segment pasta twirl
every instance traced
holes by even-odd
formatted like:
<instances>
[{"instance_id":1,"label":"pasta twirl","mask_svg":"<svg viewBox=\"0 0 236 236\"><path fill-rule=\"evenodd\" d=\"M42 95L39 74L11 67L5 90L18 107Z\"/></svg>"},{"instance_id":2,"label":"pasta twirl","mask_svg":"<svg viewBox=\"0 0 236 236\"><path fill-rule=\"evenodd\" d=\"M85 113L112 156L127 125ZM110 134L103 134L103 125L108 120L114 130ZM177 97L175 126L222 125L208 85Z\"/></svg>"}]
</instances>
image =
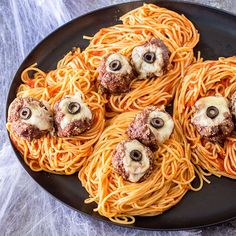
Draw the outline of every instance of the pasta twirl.
<instances>
[{"instance_id":1,"label":"pasta twirl","mask_svg":"<svg viewBox=\"0 0 236 236\"><path fill-rule=\"evenodd\" d=\"M123 114L119 115L107 122L106 128L95 146L94 151L79 173L79 177L83 185L91 196L86 201L86 203L97 202L98 206L95 211L115 222L126 224L134 223L136 215L151 216L160 214L179 202L184 195L189 189L193 189L190 184L195 177L193 166L190 161L190 150L188 145L178 132L182 131L176 122L175 130L170 139L160 146L155 153L155 159L154 163L155 167L152 174L142 183L131 183L123 180L121 176L114 172L111 161L114 149L119 142L127 138L125 132L129 124L135 116L137 112L128 112Z\"/></svg>"},{"instance_id":2,"label":"pasta twirl","mask_svg":"<svg viewBox=\"0 0 236 236\"><path fill-rule=\"evenodd\" d=\"M22 155L25 162L29 165L32 170L37 171L43 170L54 173L67 175L72 174L78 170L93 150L93 145L97 140L103 129L105 124L104 113L104 99L98 94L92 90L92 85L90 81L90 75L89 71L74 69L59 69L45 73L37 68L33 66L26 69L22 74L22 80L24 83L20 85L17 92L17 96L29 96L41 100L49 101L48 102L52 108L57 101L67 95L73 95L78 91L82 91L84 99L92 111L94 121L91 129L78 136L62 138L48 134L45 135L39 139L35 139L32 141L28 141L16 135L11 129L11 123L7 123L7 128L10 133L10 136L13 142ZM28 74L31 71L36 72L31 79Z\"/></svg>"},{"instance_id":3,"label":"pasta twirl","mask_svg":"<svg viewBox=\"0 0 236 236\"><path fill-rule=\"evenodd\" d=\"M98 74L97 69L103 57L111 53L118 52L130 57L133 48L144 43L152 37L161 39L171 52L169 69L167 73L158 78L139 80L135 79L132 83L130 92L119 96L113 95L104 95L108 101L106 112L106 117L112 117L118 113L125 111L140 110L151 104L159 106L168 104L171 100L187 66L192 65L196 60L193 53L193 47L199 42L199 34L191 22L187 18L172 11L150 4L143 4L145 5L132 11L121 17L123 24L116 25L111 27L102 29L92 37L84 37L90 40L90 44L81 54L78 48L77 51L71 52L57 65L60 67L67 66L71 68L88 68L97 78Z\"/></svg>"},{"instance_id":4,"label":"pasta twirl","mask_svg":"<svg viewBox=\"0 0 236 236\"><path fill-rule=\"evenodd\" d=\"M187 70L183 82L179 87L175 98L174 113L176 119L178 119L183 129L183 132L191 146L192 156L192 161L201 173L200 175L204 177L206 169L209 172L218 176L223 175L232 178L236 178L236 167L234 159L236 154L235 150L236 144L236 139L235 132L232 133L230 137L226 138L223 144L207 141L201 138L195 127L191 122L191 118L193 114L193 106L198 99L203 97L215 95L221 95L230 100L232 95L236 90L236 57L231 57L227 58L220 58L215 61L206 61L190 66Z\"/></svg>"}]
</instances>

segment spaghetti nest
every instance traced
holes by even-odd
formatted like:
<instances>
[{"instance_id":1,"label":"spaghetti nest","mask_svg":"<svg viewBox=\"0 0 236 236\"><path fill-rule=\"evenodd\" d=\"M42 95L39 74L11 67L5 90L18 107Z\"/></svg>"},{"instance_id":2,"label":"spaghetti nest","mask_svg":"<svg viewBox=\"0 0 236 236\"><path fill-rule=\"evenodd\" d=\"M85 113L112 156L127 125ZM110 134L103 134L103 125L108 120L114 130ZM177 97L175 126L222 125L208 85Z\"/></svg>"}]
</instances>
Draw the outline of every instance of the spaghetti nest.
<instances>
[{"instance_id":1,"label":"spaghetti nest","mask_svg":"<svg viewBox=\"0 0 236 236\"><path fill-rule=\"evenodd\" d=\"M70 175L77 171L85 161L88 156L93 152L93 145L97 140L104 128L105 123L104 114L104 100L100 95L93 91L93 87L91 83L91 76L89 71L78 69L59 69L45 73L37 68L33 65L22 72L22 78L23 84L20 85L17 92L17 96L29 96L41 100L47 101L53 110L53 107L56 102L67 95L74 95L77 91L81 91L83 99L91 109L93 116L93 123L91 129L78 136L62 138L48 134L45 135L39 139L35 139L32 141L28 141L16 135L11 128L11 123L7 123L7 128L10 134L10 137L14 144L22 155L27 165L34 171L40 171L42 170L53 173ZM34 71L34 75L30 78L29 73Z\"/></svg>"},{"instance_id":2,"label":"spaghetti nest","mask_svg":"<svg viewBox=\"0 0 236 236\"><path fill-rule=\"evenodd\" d=\"M236 152L236 134L234 131L224 142L224 144L215 143L201 139L199 134L191 122L191 118L194 112L193 104L202 97L214 95L221 95L229 99L236 90L236 57L231 57L229 58L220 58L216 61L207 61L190 66L187 70L183 82L179 87L175 99L174 114L176 119L178 119L183 129L183 132L191 146L192 158L191 156L192 161L198 169L203 178L205 173L204 170L206 170L212 174L219 176L222 175L233 178L236 178L236 164L235 160Z\"/></svg>"},{"instance_id":3,"label":"spaghetti nest","mask_svg":"<svg viewBox=\"0 0 236 236\"><path fill-rule=\"evenodd\" d=\"M147 216L151 216L160 214L174 205L178 203L187 191L192 188L190 183L195 177L193 166L190 161L190 150L188 144L182 139L180 134L181 130L178 124L175 125L175 129L170 139L160 146L155 153L154 165L154 169L152 173L144 182L138 183L133 183L125 181L121 176L114 172L112 165L112 154L118 143L128 138L125 132L128 126L134 118L137 113L133 111L121 114L108 121L106 128L100 137L99 140L95 146L93 154L89 158L79 173L79 178L89 194L89 198L86 201L86 203L96 202L98 205L95 211L115 222L125 224L132 224L135 220L134 216L138 215Z\"/></svg>"},{"instance_id":4,"label":"spaghetti nest","mask_svg":"<svg viewBox=\"0 0 236 236\"><path fill-rule=\"evenodd\" d=\"M150 4L143 4L145 5L132 11L121 17L123 24L116 25L111 27L102 29L92 37L84 37L90 40L89 46L82 52L77 48L68 54L58 64L59 67L67 66L71 68L88 68L97 78L98 74L97 69L103 57L111 53L118 52L130 58L133 48L146 42L153 37L161 39L168 48L171 54L168 72L162 76L158 78L140 80L134 79L131 85L130 92L122 95L104 95L108 101L106 112L106 117L112 117L116 114L126 111L139 110L151 105L155 105L159 106L168 104L173 96L177 86L180 81L187 66L191 65L195 60L193 49L199 40L199 34L191 22L184 16L163 8Z\"/></svg>"}]
</instances>

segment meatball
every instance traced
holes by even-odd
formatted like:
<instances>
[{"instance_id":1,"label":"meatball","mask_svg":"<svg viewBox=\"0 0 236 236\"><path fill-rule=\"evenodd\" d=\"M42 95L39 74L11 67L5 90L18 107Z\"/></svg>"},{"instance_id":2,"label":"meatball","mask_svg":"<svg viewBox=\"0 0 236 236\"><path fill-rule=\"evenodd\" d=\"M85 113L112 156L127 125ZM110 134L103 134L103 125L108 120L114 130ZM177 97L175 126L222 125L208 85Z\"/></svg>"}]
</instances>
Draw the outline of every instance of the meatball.
<instances>
[{"instance_id":1,"label":"meatball","mask_svg":"<svg viewBox=\"0 0 236 236\"><path fill-rule=\"evenodd\" d=\"M132 80L134 77L134 73L132 68L129 62L128 58L123 55L116 53L112 53L114 54L110 54L102 60L99 68L98 69L99 74L98 79L100 83L101 89L106 93L114 94L118 95L122 93L128 92L130 89L130 84Z\"/></svg>"},{"instance_id":2,"label":"meatball","mask_svg":"<svg viewBox=\"0 0 236 236\"><path fill-rule=\"evenodd\" d=\"M129 126L127 130L127 135L128 135L130 139L136 139L140 141L140 142L154 150L157 149L158 145L166 141L170 136L172 132L174 127L174 123L171 116L166 112L154 106L153 106L146 108L142 111L136 115L136 116Z\"/></svg>"},{"instance_id":3,"label":"meatball","mask_svg":"<svg viewBox=\"0 0 236 236\"><path fill-rule=\"evenodd\" d=\"M161 40L156 38L152 38L152 39L145 43L145 44L135 47L132 52L132 63L134 66L138 74L138 79L143 79L162 76L167 70L167 69L169 62L169 57L170 53L168 49L164 43Z\"/></svg>"},{"instance_id":4,"label":"meatball","mask_svg":"<svg viewBox=\"0 0 236 236\"><path fill-rule=\"evenodd\" d=\"M76 136L82 133L91 128L92 122L92 113L88 106L83 102L80 91L79 93L78 91L74 96L67 96L65 97L55 104L54 108L55 112L55 122L57 130L58 135L59 137L63 137Z\"/></svg>"},{"instance_id":5,"label":"meatball","mask_svg":"<svg viewBox=\"0 0 236 236\"><path fill-rule=\"evenodd\" d=\"M234 128L234 125L232 120L232 116L229 109L229 103L227 99L221 96L209 96L200 99L196 102L194 106L196 110L191 120L192 124L194 124L199 134L204 138L212 142L222 142L226 137L230 135Z\"/></svg>"},{"instance_id":6,"label":"meatball","mask_svg":"<svg viewBox=\"0 0 236 236\"><path fill-rule=\"evenodd\" d=\"M47 103L43 102L31 97L19 97L14 99L14 101L10 104L8 112L8 121L12 124L12 128L15 133L19 136L24 138L30 141L40 138L41 136L49 131L53 131L53 115Z\"/></svg>"},{"instance_id":7,"label":"meatball","mask_svg":"<svg viewBox=\"0 0 236 236\"><path fill-rule=\"evenodd\" d=\"M112 161L113 167L116 172L123 177L123 179L127 180L131 182L141 182L145 180L152 173L154 160L154 155L150 149L142 144L137 140L127 140L129 141L124 141L119 143L116 148L113 154Z\"/></svg>"}]
</instances>

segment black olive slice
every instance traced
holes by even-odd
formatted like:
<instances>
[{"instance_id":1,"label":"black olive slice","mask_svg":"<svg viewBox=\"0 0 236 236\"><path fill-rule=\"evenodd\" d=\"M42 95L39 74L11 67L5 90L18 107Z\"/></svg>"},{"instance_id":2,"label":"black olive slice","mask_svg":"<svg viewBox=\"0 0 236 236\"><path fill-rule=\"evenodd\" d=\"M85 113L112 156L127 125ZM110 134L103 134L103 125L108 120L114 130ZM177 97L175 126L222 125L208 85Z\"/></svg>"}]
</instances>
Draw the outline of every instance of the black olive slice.
<instances>
[{"instance_id":1,"label":"black olive slice","mask_svg":"<svg viewBox=\"0 0 236 236\"><path fill-rule=\"evenodd\" d=\"M26 120L30 119L30 118L32 114L31 109L27 107L23 107L20 111L20 118Z\"/></svg>"},{"instance_id":2,"label":"black olive slice","mask_svg":"<svg viewBox=\"0 0 236 236\"><path fill-rule=\"evenodd\" d=\"M154 128L159 129L157 128L162 128L164 125L164 120L162 118L158 117L154 118L152 118L150 122L150 123Z\"/></svg>"},{"instance_id":3,"label":"black olive slice","mask_svg":"<svg viewBox=\"0 0 236 236\"><path fill-rule=\"evenodd\" d=\"M146 52L143 56L143 60L148 63L151 64L156 60L156 56L154 52Z\"/></svg>"},{"instance_id":4,"label":"black olive slice","mask_svg":"<svg viewBox=\"0 0 236 236\"><path fill-rule=\"evenodd\" d=\"M130 158L134 161L141 161L142 159L142 153L138 150L132 150L130 153Z\"/></svg>"},{"instance_id":5,"label":"black olive slice","mask_svg":"<svg viewBox=\"0 0 236 236\"><path fill-rule=\"evenodd\" d=\"M112 71L116 71L120 70L122 66L120 61L118 60L114 60L109 63L109 67Z\"/></svg>"},{"instance_id":6,"label":"black olive slice","mask_svg":"<svg viewBox=\"0 0 236 236\"><path fill-rule=\"evenodd\" d=\"M68 106L68 111L69 113L74 115L80 112L80 108L81 108L80 104L76 102L71 102Z\"/></svg>"},{"instance_id":7,"label":"black olive slice","mask_svg":"<svg viewBox=\"0 0 236 236\"><path fill-rule=\"evenodd\" d=\"M206 115L210 118L213 119L218 116L219 112L218 108L214 106L209 106L206 111Z\"/></svg>"}]
</instances>

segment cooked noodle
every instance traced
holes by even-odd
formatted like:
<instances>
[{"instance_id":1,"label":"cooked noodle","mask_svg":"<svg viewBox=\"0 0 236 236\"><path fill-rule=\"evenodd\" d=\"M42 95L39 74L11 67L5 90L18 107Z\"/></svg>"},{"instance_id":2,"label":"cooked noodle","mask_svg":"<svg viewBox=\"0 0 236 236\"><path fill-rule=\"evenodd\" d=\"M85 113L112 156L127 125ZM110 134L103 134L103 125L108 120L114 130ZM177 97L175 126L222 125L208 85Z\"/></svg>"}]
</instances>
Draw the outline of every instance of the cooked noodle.
<instances>
[{"instance_id":1,"label":"cooked noodle","mask_svg":"<svg viewBox=\"0 0 236 236\"><path fill-rule=\"evenodd\" d=\"M10 134L11 139L24 158L24 161L29 165L32 170L37 171L43 170L59 174L65 174L67 175L75 173L82 165L86 159L93 151L93 145L97 140L103 130L105 122L104 115L104 102L105 102L101 96L92 90L92 86L90 80L90 75L89 71L74 69L60 69L51 71L47 74L33 66L32 66L25 70L22 74L22 81L25 83L20 85L17 92L17 96L28 96L36 98L36 99L48 101L52 109L55 103L66 95L73 95L78 91L82 91L84 99L92 111L94 117L92 128L79 136L62 138L48 134L39 139L35 139L32 141L28 141L25 139L18 136L11 129L11 123L7 123L7 128ZM33 78L29 78L28 72L32 71L36 72Z\"/></svg>"},{"instance_id":2,"label":"cooked noodle","mask_svg":"<svg viewBox=\"0 0 236 236\"><path fill-rule=\"evenodd\" d=\"M232 178L236 178L236 164L235 160L236 152L236 134L234 131L231 136L226 139L223 145L201 139L200 135L194 126L190 121L193 114L193 106L197 100L203 97L213 95L221 95L229 99L236 90L236 57L232 57L228 58L220 58L216 61L205 61L191 66L187 69L185 77L182 84L179 86L175 100L174 112L176 119L178 119L182 127L183 132L191 146L192 156L191 160L197 167L218 176L223 175ZM202 172L201 177L207 173Z\"/></svg>"},{"instance_id":3,"label":"cooked noodle","mask_svg":"<svg viewBox=\"0 0 236 236\"><path fill-rule=\"evenodd\" d=\"M86 201L86 203L96 202L98 206L95 210L104 216L115 222L125 224L133 223L136 215L151 216L160 214L179 202L186 192L190 189L196 190L190 184L195 177L194 168L190 161L190 151L189 146L181 136L181 130L176 122L176 124L174 132L169 140L162 144L155 153L154 169L152 173L144 182L138 183L131 183L126 181L113 170L112 163L112 154L117 144L122 141L128 138L125 132L128 126L136 114L136 112L126 112L115 117L108 122L105 129L95 147L93 153L89 158L79 173L79 177L83 185L91 196Z\"/></svg>"},{"instance_id":4,"label":"cooked noodle","mask_svg":"<svg viewBox=\"0 0 236 236\"><path fill-rule=\"evenodd\" d=\"M106 112L106 117L112 117L119 113L126 111L139 110L151 105L167 105L171 100L175 92L176 88L182 77L185 69L196 60L193 53L193 49L199 40L199 34L191 22L184 16L163 8L150 4L143 4L145 5L128 13L121 17L123 24L116 25L111 27L102 29L92 37L84 37L90 40L89 46L81 53L79 49L76 49L66 55L58 64L58 68L66 66L70 68L88 68L97 78L98 74L97 69L103 57L108 54L114 52L118 52L130 57L133 48L144 43L151 38L154 37L161 39L166 45L171 52L169 69L167 73L158 78L139 80L135 79L131 84L131 88L130 92L119 96L111 95L112 96L104 95L108 101Z\"/></svg>"},{"instance_id":5,"label":"cooked noodle","mask_svg":"<svg viewBox=\"0 0 236 236\"><path fill-rule=\"evenodd\" d=\"M72 174L80 169L79 178L90 195L86 203L96 202L98 205L95 211L115 222L125 224L134 223L136 215L147 216L159 215L179 202L189 189L196 191L202 188L205 172L200 168L194 169L191 159L191 153L190 146L184 136L189 130L196 134L192 127L182 130L184 118L176 113L175 128L169 140L159 146L155 153L154 170L150 176L142 183L131 183L124 180L113 169L111 160L113 151L118 143L128 138L125 132L129 124L137 113L137 110L141 110L150 105L161 107L168 105L173 98L177 88L185 73L187 67L200 60L200 54L195 59L193 49L199 40L198 32L190 21L184 16L169 10L150 4L144 4L143 6L128 13L121 17L122 23L111 27L102 29L92 37L84 37L90 41L88 47L82 52L78 47L74 49L58 62L56 70L45 73L33 65L26 69L22 74L22 83L17 90L17 96L30 96L40 100L47 100L53 110L54 104L66 95L74 95L79 89L83 94L83 98L92 111L94 118L92 128L79 136L63 138L47 134L30 142L16 135L11 128L11 124L7 122L7 128L10 134L11 139L24 158L25 162L35 171L46 171L59 174ZM102 94L97 84L98 67L103 57L114 52L119 52L130 58L133 48L146 42L153 37L161 39L168 48L171 54L167 73L158 78L140 80L134 79L131 83L130 92L118 96ZM191 187L191 183L195 176L195 171L200 177L200 184L198 188ZM192 154L192 162L196 164L200 162L197 156ZM178 108L182 112L184 98L180 95L180 101L182 105ZM193 140L196 144L191 143L191 147L200 142L199 137ZM107 119L104 133L105 117L113 119ZM205 86L201 89L201 93L206 90ZM186 99L193 99L190 94ZM218 90L223 89L218 85ZM217 146L215 153L220 148Z\"/></svg>"}]
</instances>

